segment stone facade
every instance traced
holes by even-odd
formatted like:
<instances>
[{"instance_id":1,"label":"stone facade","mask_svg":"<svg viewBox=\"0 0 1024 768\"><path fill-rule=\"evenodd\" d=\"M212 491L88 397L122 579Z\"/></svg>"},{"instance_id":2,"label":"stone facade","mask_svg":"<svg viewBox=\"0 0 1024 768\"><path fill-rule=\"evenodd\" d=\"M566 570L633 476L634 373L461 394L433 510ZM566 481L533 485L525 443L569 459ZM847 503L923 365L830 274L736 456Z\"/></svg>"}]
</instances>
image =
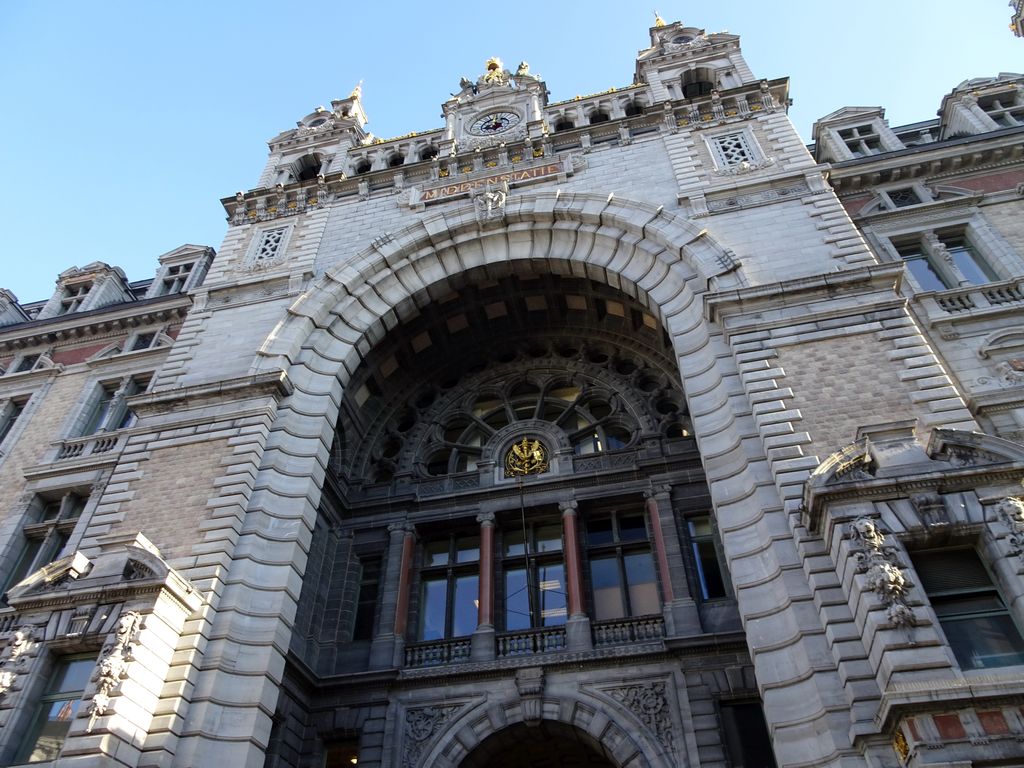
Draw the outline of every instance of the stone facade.
<instances>
[{"instance_id":1,"label":"stone facade","mask_svg":"<svg viewBox=\"0 0 1024 768\"><path fill-rule=\"evenodd\" d=\"M1008 74L962 82L942 102L939 119L892 128L880 108L848 107L818 121L808 148L787 120L788 80L758 80L743 60L737 36L657 21L630 86L554 104L525 61L513 71L492 58L443 105L444 127L385 141L369 135L361 88L275 137L256 188L223 199L229 227L220 251L189 244L162 256L154 279L132 284L106 263L67 269L50 299L27 305L0 291L0 642L0 762L93 766L497 766L909 766L1021 761L1024 720L1024 500L1024 224L1024 76Z\"/></svg>"}]
</instances>

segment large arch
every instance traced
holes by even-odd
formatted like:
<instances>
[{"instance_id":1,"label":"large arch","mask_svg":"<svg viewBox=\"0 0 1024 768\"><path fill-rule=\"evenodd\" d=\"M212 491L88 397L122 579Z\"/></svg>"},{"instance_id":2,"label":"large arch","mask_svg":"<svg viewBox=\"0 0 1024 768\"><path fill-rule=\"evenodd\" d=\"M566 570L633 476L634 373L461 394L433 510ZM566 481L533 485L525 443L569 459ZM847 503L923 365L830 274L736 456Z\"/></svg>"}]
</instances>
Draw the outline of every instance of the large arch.
<instances>
[{"instance_id":1,"label":"large arch","mask_svg":"<svg viewBox=\"0 0 1024 768\"><path fill-rule=\"evenodd\" d=\"M536 270L589 278L627 292L652 311L670 338L720 527L731 535L730 561L736 556L746 561L731 574L738 591L747 586L759 605L746 607L761 619L774 615L787 616L762 640L768 654L789 659L783 666L767 660L765 686L790 689L801 706L784 714L797 740L804 730L822 731L816 723L832 709L817 692L811 663L789 611L790 600L781 581L784 568L766 542L779 538L778 524L765 513L782 509L767 462L742 446L754 425L741 426L744 410L730 403L740 389L735 362L722 338L705 315L700 295L710 289L724 290L742 283L734 258L695 223L653 207L608 196L549 192L510 197L502 219L480 223L472 205L433 213L397 233L383 233L351 262L329 269L296 302L260 347L251 369L254 378L286 376L294 390L281 404L269 435L224 592L224 609L218 613L212 633L230 646L243 646L253 669L281 670L301 585L344 388L370 349L397 323L417 311L417 301L437 299L450 275L493 264L522 264ZM271 721L265 710L248 715L256 719L252 741L266 743ZM265 678L260 700L272 707L280 672ZM204 690L219 688L219 676L230 679L238 670L225 667L209 677ZM829 742L819 744L822 756L833 756L846 745ZM187 727L206 718L203 706L191 708ZM753 559L758 560L758 574L744 567Z\"/></svg>"},{"instance_id":2,"label":"large arch","mask_svg":"<svg viewBox=\"0 0 1024 768\"><path fill-rule=\"evenodd\" d=\"M572 733L586 742L614 768L684 768L690 763L681 743L676 743L674 749L663 743L654 732L634 714L616 703L608 696L599 696L587 691L572 693L563 690L555 697L543 697L538 701L527 703L514 696L493 701L483 708L471 706L460 712L456 719L434 735L427 747L420 752L417 759L409 763L410 768L476 768L474 753L479 757L481 747L486 754L486 742L516 728L536 728L548 724L555 726L553 731L563 734Z\"/></svg>"}]
</instances>

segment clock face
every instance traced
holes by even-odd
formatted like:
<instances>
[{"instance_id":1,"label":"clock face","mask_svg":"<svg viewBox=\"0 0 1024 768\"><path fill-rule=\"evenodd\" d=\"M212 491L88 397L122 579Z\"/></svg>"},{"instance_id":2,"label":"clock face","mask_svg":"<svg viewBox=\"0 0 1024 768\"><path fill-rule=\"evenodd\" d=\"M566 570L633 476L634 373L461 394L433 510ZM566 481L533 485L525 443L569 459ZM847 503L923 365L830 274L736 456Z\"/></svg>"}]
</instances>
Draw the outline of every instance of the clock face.
<instances>
[{"instance_id":1,"label":"clock face","mask_svg":"<svg viewBox=\"0 0 1024 768\"><path fill-rule=\"evenodd\" d=\"M496 110L479 115L471 124L468 130L470 134L479 136L494 135L502 133L516 126L522 120L516 112L501 110Z\"/></svg>"}]
</instances>

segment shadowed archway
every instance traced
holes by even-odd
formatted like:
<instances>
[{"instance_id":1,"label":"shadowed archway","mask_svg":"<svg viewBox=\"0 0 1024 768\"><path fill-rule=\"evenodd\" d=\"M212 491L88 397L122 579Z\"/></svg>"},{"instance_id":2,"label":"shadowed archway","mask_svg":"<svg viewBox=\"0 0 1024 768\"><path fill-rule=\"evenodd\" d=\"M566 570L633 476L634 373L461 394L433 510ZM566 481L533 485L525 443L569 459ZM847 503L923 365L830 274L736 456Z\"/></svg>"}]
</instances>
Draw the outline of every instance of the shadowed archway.
<instances>
[{"instance_id":1,"label":"shadowed archway","mask_svg":"<svg viewBox=\"0 0 1024 768\"><path fill-rule=\"evenodd\" d=\"M497 732L482 742L460 763L459 768L619 768L617 763L607 755L601 746L592 736L567 724L543 720L540 724L531 727L520 723Z\"/></svg>"}]
</instances>

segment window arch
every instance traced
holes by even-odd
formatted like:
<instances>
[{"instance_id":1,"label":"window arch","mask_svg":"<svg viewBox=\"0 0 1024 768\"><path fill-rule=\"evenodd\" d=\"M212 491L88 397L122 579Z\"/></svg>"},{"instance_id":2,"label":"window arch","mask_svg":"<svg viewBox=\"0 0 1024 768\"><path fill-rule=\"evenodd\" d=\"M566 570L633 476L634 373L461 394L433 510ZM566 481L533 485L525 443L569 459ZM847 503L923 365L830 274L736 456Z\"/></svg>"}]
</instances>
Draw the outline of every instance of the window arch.
<instances>
[{"instance_id":1,"label":"window arch","mask_svg":"<svg viewBox=\"0 0 1024 768\"><path fill-rule=\"evenodd\" d=\"M703 96L710 95L715 86L715 76L712 69L705 67L698 67L684 73L682 77L683 93L683 97L687 99L691 99Z\"/></svg>"}]
</instances>

